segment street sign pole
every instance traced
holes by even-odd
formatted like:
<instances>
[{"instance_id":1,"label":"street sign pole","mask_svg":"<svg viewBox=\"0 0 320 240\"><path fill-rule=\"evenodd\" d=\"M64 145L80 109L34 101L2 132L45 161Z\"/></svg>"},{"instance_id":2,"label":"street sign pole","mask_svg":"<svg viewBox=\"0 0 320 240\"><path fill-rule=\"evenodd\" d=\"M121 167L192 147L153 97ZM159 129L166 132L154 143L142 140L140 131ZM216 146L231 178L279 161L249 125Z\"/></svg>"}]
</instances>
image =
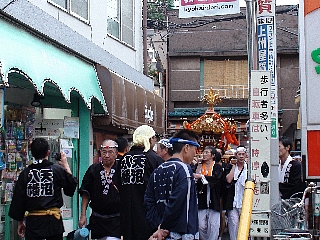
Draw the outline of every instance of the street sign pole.
<instances>
[{"instance_id":1,"label":"street sign pole","mask_svg":"<svg viewBox=\"0 0 320 240\"><path fill-rule=\"evenodd\" d=\"M257 40L256 21L256 4L257 6L256 0L246 0L246 9L247 31L247 42L248 64L248 89L249 93L248 100L248 108L250 111L251 101L251 88L252 78L251 74L252 70L257 70L258 68ZM248 171L248 180L251 180L251 168L250 166L251 162L251 158L249 154ZM251 149L251 141L249 141L249 149ZM248 135L250 136L250 129ZM250 123L250 119L249 117L249 121Z\"/></svg>"},{"instance_id":2,"label":"street sign pole","mask_svg":"<svg viewBox=\"0 0 320 240\"><path fill-rule=\"evenodd\" d=\"M250 128L249 132L250 140L249 145L250 153L248 165L248 179L253 180L256 184L254 194L253 211L251 225L251 236L262 237L271 237L271 227L270 210L273 205L279 201L278 182L278 163L279 159L278 152L278 105L276 67L277 56L276 51L276 29L275 12L276 0L260 0L257 4L257 0L246 0L247 10L248 57L249 103L250 114L249 123ZM265 81L267 75L269 85L268 96L263 95L261 91L258 95L252 91L259 89L266 89ZM262 105L258 106L251 105L262 101L268 103L263 110Z\"/></svg>"}]
</instances>

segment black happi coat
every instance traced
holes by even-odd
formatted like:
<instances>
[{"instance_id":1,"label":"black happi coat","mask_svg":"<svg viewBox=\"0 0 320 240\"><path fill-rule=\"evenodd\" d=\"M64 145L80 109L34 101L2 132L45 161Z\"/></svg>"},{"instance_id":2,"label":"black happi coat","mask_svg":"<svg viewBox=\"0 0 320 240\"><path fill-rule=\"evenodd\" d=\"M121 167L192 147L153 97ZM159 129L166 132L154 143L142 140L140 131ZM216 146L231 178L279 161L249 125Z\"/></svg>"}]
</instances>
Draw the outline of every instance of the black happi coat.
<instances>
[{"instance_id":1,"label":"black happi coat","mask_svg":"<svg viewBox=\"0 0 320 240\"><path fill-rule=\"evenodd\" d=\"M133 146L129 152L125 154L121 160L121 191L120 189L121 197L121 229L124 240L136 240L148 239L152 234L154 229L149 228L146 219L146 213L144 204L144 196L149 179L152 173L160 164L164 162L162 158L156 154L152 149L143 153L144 147L137 146Z\"/></svg>"},{"instance_id":2,"label":"black happi coat","mask_svg":"<svg viewBox=\"0 0 320 240\"><path fill-rule=\"evenodd\" d=\"M227 183L226 178L226 177L230 172L232 168L232 164L226 163L225 163L221 166L223 166L223 175L222 180L221 195L223 203L223 210L232 210L233 208L233 204L235 193L235 186L236 185Z\"/></svg>"},{"instance_id":3,"label":"black happi coat","mask_svg":"<svg viewBox=\"0 0 320 240\"><path fill-rule=\"evenodd\" d=\"M213 168L212 169L212 176L205 176L206 180L208 181L208 185L202 183L201 179L197 180L198 202L198 206L199 210L202 209L212 209L216 211L220 211L220 201L221 191L223 172L222 166L219 164L214 164ZM210 196L207 196L207 193L209 187L210 189ZM208 202L209 200L209 205L207 204Z\"/></svg>"},{"instance_id":4,"label":"black happi coat","mask_svg":"<svg viewBox=\"0 0 320 240\"><path fill-rule=\"evenodd\" d=\"M287 199L289 198L296 193L302 192L303 192L306 187L306 185L302 180L302 167L300 162L296 160L291 160L287 167L285 174L284 181L284 183L279 183L279 190L282 196L280 197L283 199ZM293 196L296 197L302 197L301 193L300 194Z\"/></svg>"},{"instance_id":5,"label":"black happi coat","mask_svg":"<svg viewBox=\"0 0 320 240\"><path fill-rule=\"evenodd\" d=\"M25 211L39 210L43 210L54 207L60 208L63 206L62 187L65 195L72 197L77 185L77 181L75 177L68 173L66 171L63 167L58 164L55 164L45 159L42 163L36 164L32 164L22 171L15 186L13 198L9 210L9 216L18 221L22 221L24 217ZM38 237L48 237L63 233L64 229L62 219L58 220L53 215L37 216L31 216L26 217L26 237L32 239Z\"/></svg>"},{"instance_id":6,"label":"black happi coat","mask_svg":"<svg viewBox=\"0 0 320 240\"><path fill-rule=\"evenodd\" d=\"M81 189L80 187L79 192L81 196L85 191L89 196L89 205L96 214L91 214L90 220L89 227L91 231L91 238L101 238L107 236L115 237L120 238L121 235L120 230L120 195L119 191L120 185L120 176L118 166L118 161L115 162L111 169L110 174L111 179L107 179L105 174L104 169L101 163L95 163L90 166L86 172L82 181ZM98 213L98 217L96 216Z\"/></svg>"}]
</instances>

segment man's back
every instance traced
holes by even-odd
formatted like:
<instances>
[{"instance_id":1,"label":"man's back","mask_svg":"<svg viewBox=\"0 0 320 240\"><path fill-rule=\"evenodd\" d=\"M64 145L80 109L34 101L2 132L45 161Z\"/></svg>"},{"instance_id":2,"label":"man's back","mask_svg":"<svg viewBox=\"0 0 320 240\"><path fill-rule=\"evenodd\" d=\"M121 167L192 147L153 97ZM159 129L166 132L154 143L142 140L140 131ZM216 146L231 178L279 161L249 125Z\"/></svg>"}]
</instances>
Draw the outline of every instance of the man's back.
<instances>
[{"instance_id":1,"label":"man's back","mask_svg":"<svg viewBox=\"0 0 320 240\"><path fill-rule=\"evenodd\" d=\"M32 164L21 173L15 188L14 196L9 211L9 216L18 221L22 221L24 216L25 212L40 211L47 209L59 208L63 206L63 200L61 190L63 187L64 193L68 196L72 196L77 186L77 180L72 175L67 173L63 167L57 164L53 164L47 160L46 160L38 164ZM27 218L27 227L26 236L30 237L41 236L51 236L60 233L64 231L61 218L57 219L52 215L36 216L30 214ZM38 227L40 221L42 227Z\"/></svg>"},{"instance_id":2,"label":"man's back","mask_svg":"<svg viewBox=\"0 0 320 240\"><path fill-rule=\"evenodd\" d=\"M162 158L157 155L151 150L143 153L144 147L133 146L129 152L125 154L121 160L120 166L121 178L121 226L124 240L129 239L131 240L136 239L148 239L152 233L152 229L145 227L140 226L146 226L145 210L143 204L144 195L150 176L154 169L158 167L163 162Z\"/></svg>"},{"instance_id":3,"label":"man's back","mask_svg":"<svg viewBox=\"0 0 320 240\"><path fill-rule=\"evenodd\" d=\"M156 229L161 223L161 228L169 230L169 232L174 232L184 234L190 234L194 236L198 231L197 202L192 170L190 166L184 163L179 159L171 158L166 162L159 166L153 173L149 181L145 196L145 202L147 213L147 218L148 222L153 229Z\"/></svg>"}]
</instances>

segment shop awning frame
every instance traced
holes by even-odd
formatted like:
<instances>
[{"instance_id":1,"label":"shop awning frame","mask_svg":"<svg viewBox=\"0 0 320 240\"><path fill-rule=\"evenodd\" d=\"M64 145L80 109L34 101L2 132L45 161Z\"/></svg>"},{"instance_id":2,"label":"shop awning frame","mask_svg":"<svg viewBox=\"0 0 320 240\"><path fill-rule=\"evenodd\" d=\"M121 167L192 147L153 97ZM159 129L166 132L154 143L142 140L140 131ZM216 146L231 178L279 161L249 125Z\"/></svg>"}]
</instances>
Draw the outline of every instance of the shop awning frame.
<instances>
[{"instance_id":1,"label":"shop awning frame","mask_svg":"<svg viewBox=\"0 0 320 240\"><path fill-rule=\"evenodd\" d=\"M157 133L164 133L164 118L165 114L164 109L164 100L159 96L120 76L101 65L97 64L96 68L99 80L102 87L104 96L110 111L109 117L97 117L93 119L93 123L94 127L102 128L110 124L125 129L131 129L133 130L142 125L146 124L154 128ZM152 121L146 117L146 112L152 111Z\"/></svg>"},{"instance_id":2,"label":"shop awning frame","mask_svg":"<svg viewBox=\"0 0 320 240\"><path fill-rule=\"evenodd\" d=\"M47 81L54 84L61 92L66 101L70 104L71 94L72 91L77 91L84 101L88 109L91 109L91 104L94 98L100 103L104 111L108 112L107 107L97 75L94 65L82 59L59 48L48 42L43 40L21 28L0 19L0 47L1 79L4 86L8 85L8 77L10 73L15 72L21 74L32 83L40 95L44 95L44 86Z\"/></svg>"}]
</instances>

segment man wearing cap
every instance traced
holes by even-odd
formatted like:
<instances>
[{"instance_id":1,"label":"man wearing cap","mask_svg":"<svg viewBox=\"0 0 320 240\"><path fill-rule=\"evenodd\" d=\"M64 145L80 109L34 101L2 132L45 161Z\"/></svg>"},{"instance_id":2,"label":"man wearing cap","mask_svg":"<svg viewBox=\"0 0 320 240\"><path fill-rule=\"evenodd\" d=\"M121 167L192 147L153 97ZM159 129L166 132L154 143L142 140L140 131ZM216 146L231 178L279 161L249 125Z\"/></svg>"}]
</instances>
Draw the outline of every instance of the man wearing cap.
<instances>
[{"instance_id":1,"label":"man wearing cap","mask_svg":"<svg viewBox=\"0 0 320 240\"><path fill-rule=\"evenodd\" d=\"M116 142L112 140L105 140L102 144L100 150L102 161L91 165L86 172L83 178L81 188L79 189L79 193L82 197L81 216L78 224L80 228L87 224L86 214L87 206L90 205L92 212L90 219L89 228L91 231L91 238L94 239L114 239L112 240L120 239L121 235L120 228L120 195L119 191L120 185L120 175L116 159L118 151L117 150L118 146Z\"/></svg>"},{"instance_id":2,"label":"man wearing cap","mask_svg":"<svg viewBox=\"0 0 320 240\"><path fill-rule=\"evenodd\" d=\"M196 153L197 148L200 146L197 142L198 137L195 133L188 130L180 130L169 140L173 147L173 156L154 171L149 181L145 196L146 216L148 222L152 229L157 229L149 239L165 239L169 240L188 239L199 239L198 228L198 213L196 189L192 170L190 165Z\"/></svg>"},{"instance_id":3,"label":"man wearing cap","mask_svg":"<svg viewBox=\"0 0 320 240\"><path fill-rule=\"evenodd\" d=\"M172 157L172 152L173 150L172 145L169 141L169 139L161 139L157 144L157 154L165 161L166 161Z\"/></svg>"},{"instance_id":4,"label":"man wearing cap","mask_svg":"<svg viewBox=\"0 0 320 240\"><path fill-rule=\"evenodd\" d=\"M228 191L227 196L226 205L228 220L228 228L230 236L230 240L236 240L237 238L238 228L241 210L245 184L247 177L247 165L245 159L247 156L247 149L243 146L237 147L235 155L237 159L236 164L232 166L231 170L226 176Z\"/></svg>"},{"instance_id":5,"label":"man wearing cap","mask_svg":"<svg viewBox=\"0 0 320 240\"><path fill-rule=\"evenodd\" d=\"M130 151L124 155L120 162L121 180L121 229L123 237L123 240L137 240L148 239L154 229L149 228L146 222L145 209L143 202L144 194L151 174L160 164L165 161L152 150L156 141L155 132L152 127L146 125L142 125L135 130L133 136L133 145Z\"/></svg>"}]
</instances>

